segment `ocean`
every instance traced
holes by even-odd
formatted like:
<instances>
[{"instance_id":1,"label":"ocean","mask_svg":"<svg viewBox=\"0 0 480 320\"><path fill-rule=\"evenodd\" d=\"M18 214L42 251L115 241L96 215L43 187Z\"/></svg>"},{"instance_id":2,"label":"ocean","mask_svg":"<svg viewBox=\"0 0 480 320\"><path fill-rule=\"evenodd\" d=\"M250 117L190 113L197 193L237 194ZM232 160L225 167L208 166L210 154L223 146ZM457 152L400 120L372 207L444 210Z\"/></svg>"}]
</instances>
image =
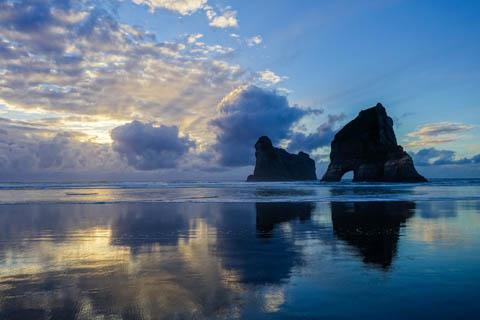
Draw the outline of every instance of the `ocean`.
<instances>
[{"instance_id":1,"label":"ocean","mask_svg":"<svg viewBox=\"0 0 480 320\"><path fill-rule=\"evenodd\" d=\"M477 319L480 309L480 179L438 179L423 184L288 182L264 183L227 182L19 183L0 183L0 319L362 319Z\"/></svg>"}]
</instances>

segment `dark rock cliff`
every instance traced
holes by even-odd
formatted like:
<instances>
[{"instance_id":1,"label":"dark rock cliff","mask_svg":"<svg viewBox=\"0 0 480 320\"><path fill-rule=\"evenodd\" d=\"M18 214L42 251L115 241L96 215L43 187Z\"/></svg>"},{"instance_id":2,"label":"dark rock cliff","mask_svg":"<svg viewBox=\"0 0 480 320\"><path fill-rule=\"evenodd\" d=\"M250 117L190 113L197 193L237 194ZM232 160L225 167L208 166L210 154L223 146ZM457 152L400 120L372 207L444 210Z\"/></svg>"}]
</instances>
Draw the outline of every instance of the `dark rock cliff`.
<instances>
[{"instance_id":1,"label":"dark rock cliff","mask_svg":"<svg viewBox=\"0 0 480 320\"><path fill-rule=\"evenodd\" d=\"M354 171L353 181L381 181L404 182L423 182L427 180L417 172L411 158L397 142L393 128L393 120L388 116L384 107L379 103L374 107L361 111L357 117L342 128L335 136L331 144L330 163L327 170L322 179L324 181L339 181L345 172Z\"/></svg>"},{"instance_id":2,"label":"dark rock cliff","mask_svg":"<svg viewBox=\"0 0 480 320\"><path fill-rule=\"evenodd\" d=\"M247 181L278 181L301 180L317 180L316 174L315 163L307 154L301 151L297 154L291 154L283 149L273 147L271 140L265 136L261 136L255 144L255 151L256 163L253 175L248 176Z\"/></svg>"}]
</instances>

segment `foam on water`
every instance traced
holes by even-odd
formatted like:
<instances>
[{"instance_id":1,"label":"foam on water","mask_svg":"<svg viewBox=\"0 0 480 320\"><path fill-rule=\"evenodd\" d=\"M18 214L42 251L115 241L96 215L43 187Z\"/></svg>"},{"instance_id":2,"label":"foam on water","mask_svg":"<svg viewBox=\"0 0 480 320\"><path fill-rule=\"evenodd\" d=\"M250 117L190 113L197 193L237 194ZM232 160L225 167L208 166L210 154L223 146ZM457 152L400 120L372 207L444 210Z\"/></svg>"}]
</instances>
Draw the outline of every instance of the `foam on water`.
<instances>
[{"instance_id":1,"label":"foam on water","mask_svg":"<svg viewBox=\"0 0 480 320\"><path fill-rule=\"evenodd\" d=\"M480 200L480 179L435 179L427 183L416 184L408 183L354 183L350 181L343 181L339 183L326 183L318 181L310 182L261 182L257 183L237 182L117 182L57 183L0 183L0 204L33 203L105 203L128 202L294 202L355 201L415 201L446 200Z\"/></svg>"}]
</instances>

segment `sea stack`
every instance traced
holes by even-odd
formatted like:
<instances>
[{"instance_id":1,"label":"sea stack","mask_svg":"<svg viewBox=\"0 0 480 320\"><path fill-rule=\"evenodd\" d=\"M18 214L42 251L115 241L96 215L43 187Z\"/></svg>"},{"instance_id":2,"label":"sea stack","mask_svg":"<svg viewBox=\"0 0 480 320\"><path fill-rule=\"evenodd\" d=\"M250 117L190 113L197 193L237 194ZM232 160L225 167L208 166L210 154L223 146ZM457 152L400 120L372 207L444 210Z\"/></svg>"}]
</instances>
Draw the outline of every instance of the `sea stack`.
<instances>
[{"instance_id":1,"label":"sea stack","mask_svg":"<svg viewBox=\"0 0 480 320\"><path fill-rule=\"evenodd\" d=\"M339 181L346 172L353 171L353 181L374 181L397 182L423 182L428 181L416 171L412 159L397 142L393 128L393 121L387 114L383 105L379 103L375 106L361 111L358 116L343 127L335 136L331 144L330 163L321 181Z\"/></svg>"},{"instance_id":2,"label":"sea stack","mask_svg":"<svg viewBox=\"0 0 480 320\"><path fill-rule=\"evenodd\" d=\"M317 180L315 165L314 160L310 158L308 154L301 152L297 154L291 154L283 149L274 147L270 139L266 136L261 136L255 144L255 154L256 160L254 174L248 176L247 181L284 181L307 180Z\"/></svg>"}]
</instances>

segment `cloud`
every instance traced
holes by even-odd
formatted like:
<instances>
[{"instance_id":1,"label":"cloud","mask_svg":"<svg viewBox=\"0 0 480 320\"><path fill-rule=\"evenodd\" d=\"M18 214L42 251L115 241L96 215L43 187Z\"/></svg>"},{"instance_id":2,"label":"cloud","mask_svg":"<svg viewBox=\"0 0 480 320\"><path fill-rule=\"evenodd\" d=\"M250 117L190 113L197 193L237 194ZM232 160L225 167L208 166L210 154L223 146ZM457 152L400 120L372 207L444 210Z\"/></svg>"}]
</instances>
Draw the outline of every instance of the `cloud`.
<instances>
[{"instance_id":1,"label":"cloud","mask_svg":"<svg viewBox=\"0 0 480 320\"><path fill-rule=\"evenodd\" d=\"M206 14L209 21L209 25L216 28L234 28L238 27L238 21L236 15L237 15L236 11L230 10L226 10L219 14L214 11L212 7L206 6L205 9Z\"/></svg>"},{"instance_id":2,"label":"cloud","mask_svg":"<svg viewBox=\"0 0 480 320\"><path fill-rule=\"evenodd\" d=\"M228 8L220 13L220 14L215 11L212 6L207 5L207 0L132 0L132 2L138 5L146 5L152 13L157 9L164 9L176 12L182 15L190 15L201 9L205 11L210 26L217 28L238 28L237 12Z\"/></svg>"},{"instance_id":3,"label":"cloud","mask_svg":"<svg viewBox=\"0 0 480 320\"><path fill-rule=\"evenodd\" d=\"M456 158L456 152L449 150L441 150L434 148L426 148L420 150L417 152L411 152L411 154L415 163L420 166L426 166L449 165L459 165L476 164L480 163L480 154L476 155L471 158Z\"/></svg>"},{"instance_id":4,"label":"cloud","mask_svg":"<svg viewBox=\"0 0 480 320\"><path fill-rule=\"evenodd\" d=\"M196 34L191 34L187 36L187 43L191 44L197 42L197 40L198 40L204 36L203 34L198 33Z\"/></svg>"},{"instance_id":5,"label":"cloud","mask_svg":"<svg viewBox=\"0 0 480 320\"><path fill-rule=\"evenodd\" d=\"M417 130L413 132L406 134L409 140L406 145L409 147L419 147L430 146L435 144L439 144L451 142L458 140L461 134L473 128L473 126L460 123L442 122L438 123L434 123L428 124L422 126Z\"/></svg>"},{"instance_id":6,"label":"cloud","mask_svg":"<svg viewBox=\"0 0 480 320\"><path fill-rule=\"evenodd\" d=\"M85 138L81 133L58 131L49 127L22 121L16 121L0 118L1 129L0 134L0 172L5 173L17 172L19 174L42 171L101 171L122 170L123 166L108 144L100 144L81 139Z\"/></svg>"},{"instance_id":7,"label":"cloud","mask_svg":"<svg viewBox=\"0 0 480 320\"><path fill-rule=\"evenodd\" d=\"M289 139L290 141L287 147L289 151L300 151L311 152L321 147L329 146L334 136L336 131L335 127L337 123L345 119L344 113L336 115L328 115L328 120L324 123L319 126L314 133L307 134L300 132L295 132L290 135Z\"/></svg>"},{"instance_id":8,"label":"cloud","mask_svg":"<svg viewBox=\"0 0 480 320\"><path fill-rule=\"evenodd\" d=\"M259 35L255 36L252 37L246 39L247 46L252 47L261 44L263 41L262 37Z\"/></svg>"},{"instance_id":9,"label":"cloud","mask_svg":"<svg viewBox=\"0 0 480 320\"><path fill-rule=\"evenodd\" d=\"M166 126L162 125L158 127L138 121L131 121L133 122L114 128L111 133L113 142L112 147L121 157L125 159L129 165L139 170L150 170L176 167L179 161L195 144L188 136L183 137L179 136L179 131L177 126Z\"/></svg>"},{"instance_id":10,"label":"cloud","mask_svg":"<svg viewBox=\"0 0 480 320\"><path fill-rule=\"evenodd\" d=\"M468 125L457 123L441 122L443 123L438 123L428 124L423 126L418 130L411 134L414 136L416 135L419 136L436 136L440 135L456 133L463 132L472 128L473 127Z\"/></svg>"},{"instance_id":11,"label":"cloud","mask_svg":"<svg viewBox=\"0 0 480 320\"><path fill-rule=\"evenodd\" d=\"M232 178L241 179L249 173L241 168L233 170L229 168L219 166L215 161L215 155L212 149L205 151L197 150L178 156L177 166L156 171L138 170L132 165L128 164L128 160L113 149L111 143L100 143L92 142L83 132L65 131L62 123L65 119L44 119L32 121L17 121L0 118L0 181L30 181L34 179L58 181L79 181L139 179L154 179L173 180L190 179L194 177L201 179L219 179ZM175 158L170 158L162 162L175 162ZM142 158L144 154L140 154L137 160ZM81 122L82 118L72 120ZM190 139L189 146L194 143ZM184 147L180 146L179 151Z\"/></svg>"},{"instance_id":12,"label":"cloud","mask_svg":"<svg viewBox=\"0 0 480 320\"><path fill-rule=\"evenodd\" d=\"M280 76L274 73L273 71L267 69L262 71L257 72L258 80L259 80L267 85L273 85L277 84L286 79L288 79L288 77L284 76Z\"/></svg>"},{"instance_id":13,"label":"cloud","mask_svg":"<svg viewBox=\"0 0 480 320\"><path fill-rule=\"evenodd\" d=\"M231 64L228 60L234 50L217 44L189 43L185 36L170 42L158 42L154 35L142 29L118 22L114 14L90 1L70 3L51 0L39 0L28 6L21 2L0 2L0 71L1 75L0 97L4 104L16 110L49 112L67 115L100 117L125 122L133 118L145 121L158 120L165 124L175 124L204 142L214 138L208 131L207 121L216 113L210 106L217 104L220 98L244 81L245 71L237 65Z\"/></svg>"},{"instance_id":14,"label":"cloud","mask_svg":"<svg viewBox=\"0 0 480 320\"><path fill-rule=\"evenodd\" d=\"M224 97L219 105L219 115L214 119L210 123L217 132L217 140L213 147L218 154L220 164L226 166L243 166L253 164L253 146L259 136L268 135L274 144L288 137L291 126L310 111L295 106L291 106L286 97L279 94L275 91L263 89L255 86L241 86Z\"/></svg>"},{"instance_id":15,"label":"cloud","mask_svg":"<svg viewBox=\"0 0 480 320\"><path fill-rule=\"evenodd\" d=\"M157 9L164 9L176 12L182 15L189 15L203 8L207 4L207 0L132 0L132 2L138 5L146 5L153 13Z\"/></svg>"}]
</instances>

